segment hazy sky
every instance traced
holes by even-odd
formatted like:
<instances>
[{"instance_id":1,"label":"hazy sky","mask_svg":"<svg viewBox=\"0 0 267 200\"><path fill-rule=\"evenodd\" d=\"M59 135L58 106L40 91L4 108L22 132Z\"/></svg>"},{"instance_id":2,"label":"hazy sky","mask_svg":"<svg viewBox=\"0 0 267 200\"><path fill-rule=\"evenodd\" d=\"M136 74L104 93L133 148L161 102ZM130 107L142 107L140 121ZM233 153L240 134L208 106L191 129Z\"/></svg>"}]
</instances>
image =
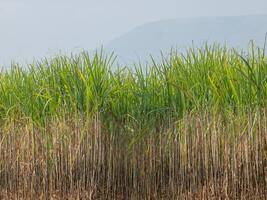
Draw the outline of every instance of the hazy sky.
<instances>
[{"instance_id":1,"label":"hazy sky","mask_svg":"<svg viewBox=\"0 0 267 200\"><path fill-rule=\"evenodd\" d=\"M37 58L45 55L49 55L60 50L64 52L73 51L83 49L92 49L106 43L128 31L138 25L157 20L184 17L213 16L245 15L258 14L267 14L267 0L131 0L45 0L0 0L0 64L6 64L13 60L29 59L33 56Z\"/></svg>"}]
</instances>

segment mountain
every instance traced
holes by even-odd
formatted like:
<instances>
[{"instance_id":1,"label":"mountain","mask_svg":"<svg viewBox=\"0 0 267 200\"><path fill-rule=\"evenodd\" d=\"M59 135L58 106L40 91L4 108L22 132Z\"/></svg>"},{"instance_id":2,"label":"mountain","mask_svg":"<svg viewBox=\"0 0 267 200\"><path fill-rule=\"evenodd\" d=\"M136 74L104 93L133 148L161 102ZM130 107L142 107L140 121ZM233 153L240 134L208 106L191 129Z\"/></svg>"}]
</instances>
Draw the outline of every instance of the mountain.
<instances>
[{"instance_id":1,"label":"mountain","mask_svg":"<svg viewBox=\"0 0 267 200\"><path fill-rule=\"evenodd\" d=\"M230 47L241 48L247 48L250 40L254 40L257 45L264 46L265 35L267 32L267 15L257 15L255 16L240 16L218 17L206 17L182 19L163 20L150 23L137 27L124 35L115 39L106 45L105 48L108 52L114 51L117 56L119 62L127 63L135 61L143 61L148 60L150 55L157 57L161 52L165 53L170 52L171 48L174 48L181 51L191 46L200 46L207 42L210 44L215 42L223 45L225 44Z\"/></svg>"}]
</instances>

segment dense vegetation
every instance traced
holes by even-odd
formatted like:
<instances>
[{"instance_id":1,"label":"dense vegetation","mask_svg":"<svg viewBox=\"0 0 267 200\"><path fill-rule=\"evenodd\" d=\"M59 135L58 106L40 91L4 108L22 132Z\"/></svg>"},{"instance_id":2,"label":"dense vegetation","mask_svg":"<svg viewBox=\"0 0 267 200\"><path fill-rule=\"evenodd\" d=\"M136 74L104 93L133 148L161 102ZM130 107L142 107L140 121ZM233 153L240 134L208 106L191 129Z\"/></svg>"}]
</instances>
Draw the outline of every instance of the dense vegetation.
<instances>
[{"instance_id":1,"label":"dense vegetation","mask_svg":"<svg viewBox=\"0 0 267 200\"><path fill-rule=\"evenodd\" d=\"M136 65L115 68L114 56L105 56L100 52L91 57L85 52L75 56L58 56L50 60L46 59L32 64L26 69L14 64L11 69L0 72L0 192L0 197L19 198L53 198L60 197L64 198L151 199L167 198L172 199L185 197L190 198L242 198L265 197L267 184L266 160L267 118L267 58L263 49L252 46L247 52L241 52L216 45L208 46L199 49L195 48L189 49L184 55L174 52L167 58L162 58L162 62L157 63L152 60L152 64L147 67Z\"/></svg>"},{"instance_id":2,"label":"dense vegetation","mask_svg":"<svg viewBox=\"0 0 267 200\"><path fill-rule=\"evenodd\" d=\"M96 54L92 60L87 53L70 57L61 56L30 65L30 69L23 69L17 65L12 66L10 71L4 72L0 74L1 90L0 96L1 108L1 119L28 118L40 123L52 117L59 117L76 114L82 114L88 117L93 113L100 112L104 119L125 118L129 115L139 121L153 119L159 119L171 116L177 118L182 117L185 113L202 109L230 111L236 112L258 107L265 107L267 102L266 74L267 76L266 57L261 49L253 48L251 53L247 55L240 55L234 50L230 50L216 46L209 47L207 46L203 49L190 49L186 55L173 54L170 59L164 59L160 65L155 63L149 69L141 67L131 66L127 68L116 70L112 69L113 58Z\"/></svg>"}]
</instances>

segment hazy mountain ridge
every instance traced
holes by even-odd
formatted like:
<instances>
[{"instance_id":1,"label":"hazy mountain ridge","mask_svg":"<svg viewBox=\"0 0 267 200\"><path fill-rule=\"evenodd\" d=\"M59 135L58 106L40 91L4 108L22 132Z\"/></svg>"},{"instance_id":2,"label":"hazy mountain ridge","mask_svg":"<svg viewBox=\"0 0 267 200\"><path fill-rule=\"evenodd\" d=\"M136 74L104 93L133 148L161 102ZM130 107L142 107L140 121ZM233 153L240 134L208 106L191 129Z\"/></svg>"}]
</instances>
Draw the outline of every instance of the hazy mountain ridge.
<instances>
[{"instance_id":1,"label":"hazy mountain ridge","mask_svg":"<svg viewBox=\"0 0 267 200\"><path fill-rule=\"evenodd\" d=\"M222 17L204 17L196 18L164 20L150 23L137 27L131 31L120 37L115 39L105 46L106 51L114 51L118 56L118 60L126 63L139 60L143 61L149 59L149 55L159 55L161 51L164 53L169 52L171 48L177 48L179 51L192 45L193 42L197 46L202 45L206 42L211 43L215 42L228 45L229 47L242 48L246 48L251 40L253 40L259 45L263 45L266 32L267 34L267 15L257 15L253 16L244 16Z\"/></svg>"}]
</instances>

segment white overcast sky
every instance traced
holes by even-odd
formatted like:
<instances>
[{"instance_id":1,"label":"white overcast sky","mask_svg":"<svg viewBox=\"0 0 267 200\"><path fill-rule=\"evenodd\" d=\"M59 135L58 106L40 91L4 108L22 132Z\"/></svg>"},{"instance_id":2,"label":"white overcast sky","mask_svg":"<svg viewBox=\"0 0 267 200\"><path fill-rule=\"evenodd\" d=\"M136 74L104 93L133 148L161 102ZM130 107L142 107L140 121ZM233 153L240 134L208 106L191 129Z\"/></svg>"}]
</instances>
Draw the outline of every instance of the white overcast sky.
<instances>
[{"instance_id":1,"label":"white overcast sky","mask_svg":"<svg viewBox=\"0 0 267 200\"><path fill-rule=\"evenodd\" d=\"M37 58L59 50L66 51L73 51L75 48L80 49L92 49L106 43L139 25L149 22L163 19L206 16L223 16L244 15L267 14L267 0L130 0L30 0L0 0L0 66L13 60L27 59L33 56Z\"/></svg>"}]
</instances>

